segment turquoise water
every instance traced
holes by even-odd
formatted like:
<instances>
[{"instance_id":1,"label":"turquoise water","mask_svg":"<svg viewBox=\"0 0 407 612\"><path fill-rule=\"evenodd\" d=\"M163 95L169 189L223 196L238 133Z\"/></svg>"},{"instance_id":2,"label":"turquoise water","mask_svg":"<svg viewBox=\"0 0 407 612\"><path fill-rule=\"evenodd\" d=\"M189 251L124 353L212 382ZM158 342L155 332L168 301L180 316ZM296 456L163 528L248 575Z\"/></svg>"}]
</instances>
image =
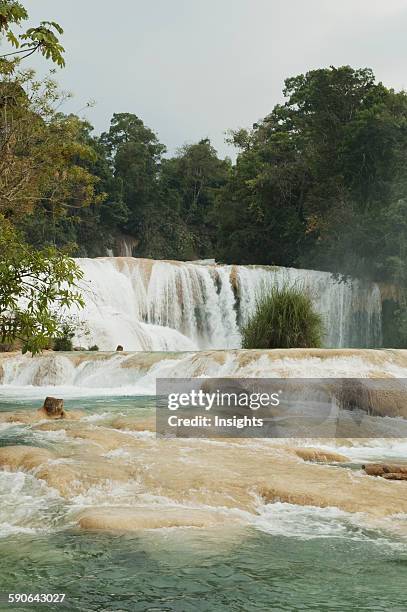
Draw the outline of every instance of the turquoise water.
<instances>
[{"instance_id":1,"label":"turquoise water","mask_svg":"<svg viewBox=\"0 0 407 612\"><path fill-rule=\"evenodd\" d=\"M407 607L405 586L407 569L407 543L382 531L366 529L342 516L318 509L310 510L281 503L265 529L225 527L213 529L174 528L128 534L79 531L75 526L56 519L55 529L47 533L10 533L0 538L0 592L67 593L64 605L40 605L10 606L0 603L0 610L126 611L130 612L165 611L185 612L334 610L405 611ZM80 408L89 413L151 414L154 398L90 398L65 402L68 408ZM0 432L0 445L15 444L58 445L58 441L42 439L29 428L14 425ZM0 481L0 518L10 500L12 480ZM59 512L57 499L54 506L39 508L45 517ZM18 409L37 407L39 402L18 402ZM14 401L0 403L0 410L16 409ZM24 504L30 502L29 493L25 492Z\"/></svg>"},{"instance_id":2,"label":"turquoise water","mask_svg":"<svg viewBox=\"0 0 407 612\"><path fill-rule=\"evenodd\" d=\"M406 610L407 600L405 589L407 554L405 549L378 541L358 541L326 537L306 540L251 532L237 542L233 539L222 548L213 536L189 531L146 535L142 537L65 532L46 537L23 537L3 539L0 563L1 591L66 592L66 606L47 606L46 609L65 610L187 611L300 610L401 610ZM34 609L27 606L18 610Z\"/></svg>"}]
</instances>

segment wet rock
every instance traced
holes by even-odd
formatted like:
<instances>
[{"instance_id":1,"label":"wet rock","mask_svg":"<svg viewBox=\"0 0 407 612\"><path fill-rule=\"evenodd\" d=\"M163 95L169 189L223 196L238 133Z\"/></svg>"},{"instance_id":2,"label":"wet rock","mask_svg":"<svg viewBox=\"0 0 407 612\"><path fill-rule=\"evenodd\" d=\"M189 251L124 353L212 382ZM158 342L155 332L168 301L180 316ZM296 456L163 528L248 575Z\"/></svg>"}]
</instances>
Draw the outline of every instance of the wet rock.
<instances>
[{"instance_id":1,"label":"wet rock","mask_svg":"<svg viewBox=\"0 0 407 612\"><path fill-rule=\"evenodd\" d=\"M377 476L382 477L388 480L407 480L407 466L400 465L386 464L368 464L366 465L362 465L362 469L370 476Z\"/></svg>"},{"instance_id":2,"label":"wet rock","mask_svg":"<svg viewBox=\"0 0 407 612\"><path fill-rule=\"evenodd\" d=\"M221 513L214 509L199 510L185 507L171 508L161 507L155 508L148 506L137 508L130 508L112 507L89 509L83 512L79 518L79 525L82 529L91 530L118 531L129 532L147 529L156 529L178 527L185 527L206 528L215 526L220 524L234 522L239 523L239 518Z\"/></svg>"},{"instance_id":3,"label":"wet rock","mask_svg":"<svg viewBox=\"0 0 407 612\"><path fill-rule=\"evenodd\" d=\"M266 487L259 490L259 492L261 497L265 503L274 503L278 502L304 506L326 507L330 506L330 502L319 497L318 494L313 495L312 491L309 493L291 491L283 488Z\"/></svg>"},{"instance_id":4,"label":"wet rock","mask_svg":"<svg viewBox=\"0 0 407 612\"><path fill-rule=\"evenodd\" d=\"M13 470L20 469L31 470L37 468L41 465L55 458L55 455L47 449L22 445L17 446L7 446L0 449L0 466L4 467L8 467Z\"/></svg>"},{"instance_id":5,"label":"wet rock","mask_svg":"<svg viewBox=\"0 0 407 612\"><path fill-rule=\"evenodd\" d=\"M65 418L64 404L64 400L52 397L46 397L42 410L45 412L47 417L52 418Z\"/></svg>"},{"instance_id":6,"label":"wet rock","mask_svg":"<svg viewBox=\"0 0 407 612\"><path fill-rule=\"evenodd\" d=\"M129 467L118 461L114 463L100 456L100 448L97 454L86 452L82 447L81 452L81 458L73 462L71 457L66 461L59 459L58 463L44 463L36 470L35 474L37 478L43 480L52 488L57 490L61 496L68 498L84 493L93 487L104 487L107 495L118 483L129 483L136 477L136 473Z\"/></svg>"},{"instance_id":7,"label":"wet rock","mask_svg":"<svg viewBox=\"0 0 407 612\"><path fill-rule=\"evenodd\" d=\"M85 424L83 428L76 428L70 432L70 436L95 444L100 449L107 451L115 450L120 448L124 448L130 444L137 444L137 440L128 433L119 431L115 431L110 428L100 427L89 427Z\"/></svg>"},{"instance_id":8,"label":"wet rock","mask_svg":"<svg viewBox=\"0 0 407 612\"><path fill-rule=\"evenodd\" d=\"M351 379L344 379L338 389L338 385L332 390L336 398L341 409L350 411L353 410L361 410L369 415L397 417L406 415L407 388L404 379L380 379L370 378L365 380Z\"/></svg>"},{"instance_id":9,"label":"wet rock","mask_svg":"<svg viewBox=\"0 0 407 612\"><path fill-rule=\"evenodd\" d=\"M114 419L110 424L113 429L133 431L146 431L155 432L156 426L155 416L143 418L137 417L122 416Z\"/></svg>"},{"instance_id":10,"label":"wet rock","mask_svg":"<svg viewBox=\"0 0 407 612\"><path fill-rule=\"evenodd\" d=\"M348 461L347 457L338 453L316 448L306 447L304 448L299 448L293 449L294 454L305 461L320 463L342 463Z\"/></svg>"},{"instance_id":11,"label":"wet rock","mask_svg":"<svg viewBox=\"0 0 407 612\"><path fill-rule=\"evenodd\" d=\"M61 420L76 421L82 419L86 414L85 412L77 410L73 410L69 412L65 412L63 417L58 416L54 417L48 415L44 408L39 409L34 411L30 411L0 412L0 423L15 423L34 424L45 419L55 421Z\"/></svg>"}]
</instances>

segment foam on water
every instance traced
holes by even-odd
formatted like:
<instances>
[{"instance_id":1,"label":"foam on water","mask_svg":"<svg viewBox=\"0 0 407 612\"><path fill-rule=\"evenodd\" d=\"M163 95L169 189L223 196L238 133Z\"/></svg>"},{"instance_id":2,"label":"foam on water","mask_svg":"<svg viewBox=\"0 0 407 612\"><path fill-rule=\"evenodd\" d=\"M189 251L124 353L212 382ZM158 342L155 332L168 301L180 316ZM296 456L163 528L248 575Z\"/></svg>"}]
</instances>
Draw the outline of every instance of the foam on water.
<instances>
[{"instance_id":1,"label":"foam on water","mask_svg":"<svg viewBox=\"0 0 407 612\"><path fill-rule=\"evenodd\" d=\"M25 397L34 398L44 397L44 393L59 393L65 397L155 395L157 378L219 377L294 378L332 377L337 378L391 377L402 378L407 377L407 361L402 350L395 355L390 351L343 351L335 351L332 357L329 351L319 352L305 351L289 357L289 351L216 351L169 354L163 353L48 353L33 358L20 355L0 357L1 366L0 375L0 396L8 399Z\"/></svg>"},{"instance_id":2,"label":"foam on water","mask_svg":"<svg viewBox=\"0 0 407 612\"><path fill-rule=\"evenodd\" d=\"M325 538L337 538L355 541L370 541L380 546L386 545L402 550L407 550L407 542L396 541L380 530L374 529L366 520L366 516L361 513L353 513L345 512L335 507L322 508L311 506L303 506L286 503L277 502L270 504L261 504L258 509L258 515L251 522L252 526L271 535L290 537L302 540L307 540ZM384 519L383 524L387 521L390 529L395 518L405 521L407 517L399 515Z\"/></svg>"},{"instance_id":3,"label":"foam on water","mask_svg":"<svg viewBox=\"0 0 407 612\"><path fill-rule=\"evenodd\" d=\"M374 462L405 462L407 455L407 440L391 438L390 439L370 438L363 438L359 439L349 440L347 445L343 445L339 442L338 444L327 444L318 440L306 441L301 446L310 446L338 453L348 457L350 461L355 463Z\"/></svg>"},{"instance_id":4,"label":"foam on water","mask_svg":"<svg viewBox=\"0 0 407 612\"><path fill-rule=\"evenodd\" d=\"M406 515L390 516L376 520L359 512L349 513L332 506L320 507L279 502L267 503L250 492L255 504L252 512L232 503L228 508L215 503L209 506L212 492L208 489L208 502L188 501L183 493L177 493L166 480L171 476L162 462L171 461L162 457L151 432L139 432L111 429L111 440L115 434L141 440L142 445L130 443L123 439L120 446L104 452L89 444L89 437L70 439L69 428L44 432L31 429L31 435L38 436L38 441L47 442L64 455L47 461L49 468L45 473L53 474L54 465L62 476L64 466L72 470L79 468L78 478L86 478L86 460L105 462L109 465L134 466L137 476L124 481L116 481L100 473L99 480L95 485L91 480L78 489L69 488L63 500L55 490L36 478L36 470L25 472L0 471L0 535L39 533L71 528L76 525L82 511L105 508L114 514L116 508L120 513L123 509L143 511L148 516L150 508L156 510L172 508L187 516L189 509L218 516L225 529L231 526L255 529L273 535L307 540L319 538L339 538L357 541L373 541L396 547L391 535L386 535L384 530L388 528L389 534L398 525L402 535L406 533L407 522ZM266 460L273 446L288 444L282 441L255 440L237 446L227 441L201 441L199 446L211 445L213 450L197 456L198 446L194 441L187 440L170 444L173 459L179 457L179 466L184 465L185 477L206 459L210 465L213 452L221 452L225 458L230 452L242 457L243 463L256 457L259 461ZM387 447L394 455L405 456L407 442L379 441L379 447L374 449L374 440L349 441L343 452L350 458L371 452L379 453ZM155 490L148 484L151 471L160 473L161 468L166 475ZM95 427L87 418L82 421L89 433L95 432L97 442L99 433L110 433L106 428ZM174 497L168 497L161 491L169 484ZM341 446L318 444L323 448L332 448L337 452L343 450ZM363 476L348 470L351 484L353 478L360 480ZM17 426L21 431L23 441L30 428ZM161 452L166 453L170 448L165 444ZM71 445L73 439L78 446L76 450ZM177 478L183 480L177 467ZM312 446L318 446L317 441L312 441ZM397 546L407 547L399 541ZM74 434L78 423L74 423Z\"/></svg>"},{"instance_id":5,"label":"foam on water","mask_svg":"<svg viewBox=\"0 0 407 612\"><path fill-rule=\"evenodd\" d=\"M42 481L37 480L33 475L18 471L14 472L0 471L0 537L6 537L10 535L20 533L24 534L31 533L49 532L56 528L60 523L61 510L63 503L59 495L55 490L50 488Z\"/></svg>"}]
</instances>

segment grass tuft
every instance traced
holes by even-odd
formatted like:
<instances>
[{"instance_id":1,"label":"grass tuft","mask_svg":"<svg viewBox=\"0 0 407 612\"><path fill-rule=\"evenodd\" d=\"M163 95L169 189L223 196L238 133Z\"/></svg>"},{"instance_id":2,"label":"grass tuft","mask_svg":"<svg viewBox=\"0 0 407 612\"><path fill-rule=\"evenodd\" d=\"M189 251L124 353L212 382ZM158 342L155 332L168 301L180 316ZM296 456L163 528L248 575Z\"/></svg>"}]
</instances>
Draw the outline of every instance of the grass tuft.
<instances>
[{"instance_id":1,"label":"grass tuft","mask_svg":"<svg viewBox=\"0 0 407 612\"><path fill-rule=\"evenodd\" d=\"M324 327L321 315L316 312L311 299L307 292L303 288L285 286L281 288L274 286L262 292L257 299L255 313L242 328L242 347L248 349L302 348L321 348L324 332Z\"/></svg>"}]
</instances>

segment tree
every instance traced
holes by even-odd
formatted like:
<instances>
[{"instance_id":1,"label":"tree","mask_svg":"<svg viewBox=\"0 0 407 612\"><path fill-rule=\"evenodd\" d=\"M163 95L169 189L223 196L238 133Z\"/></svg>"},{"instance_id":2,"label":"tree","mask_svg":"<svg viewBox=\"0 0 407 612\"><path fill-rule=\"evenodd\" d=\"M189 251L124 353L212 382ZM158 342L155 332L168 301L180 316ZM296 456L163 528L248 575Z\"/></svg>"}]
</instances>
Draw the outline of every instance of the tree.
<instances>
[{"instance_id":1,"label":"tree","mask_svg":"<svg viewBox=\"0 0 407 612\"><path fill-rule=\"evenodd\" d=\"M176 156L162 162L161 177L160 181L163 196L167 202L171 201L183 220L191 236L195 254L199 257L213 257L216 238L216 227L215 208L221 189L226 185L231 169L231 160L220 160L209 139L203 139L197 143L183 146L178 152Z\"/></svg>"},{"instance_id":2,"label":"tree","mask_svg":"<svg viewBox=\"0 0 407 612\"><path fill-rule=\"evenodd\" d=\"M284 92L286 100L249 131L240 130L231 134L231 140L240 150L232 175L219 201L219 253L229 262L273 264L324 269L344 275L353 275L376 280L392 280L390 266L384 263L390 257L398 257L398 240L385 246L397 202L406 200L407 96L405 92L397 93L376 82L372 70L344 67L319 69L286 80Z\"/></svg>"},{"instance_id":3,"label":"tree","mask_svg":"<svg viewBox=\"0 0 407 612\"><path fill-rule=\"evenodd\" d=\"M0 341L11 345L16 341L20 342L23 352L37 353L47 346L51 338L63 336L65 328L64 311L75 305L79 307L84 305L76 284L83 276L77 264L64 253L51 246L37 250L26 243L14 224L23 221L40 206L47 206L53 215L70 207L84 206L93 200L96 179L74 161L90 153L76 139L78 128L77 121L56 113L54 104L60 99L55 83L48 78L42 83L35 80L32 70L16 75L15 70L20 61L38 51L59 65L64 66L63 51L56 34L62 34L60 26L53 22L45 22L19 35L14 34L13 27L29 17L25 9L18 1L0 0L0 40L6 38L15 50L0 57L0 153Z\"/></svg>"},{"instance_id":4,"label":"tree","mask_svg":"<svg viewBox=\"0 0 407 612\"><path fill-rule=\"evenodd\" d=\"M120 228L125 227L129 217L129 210L123 198L123 180L119 177L115 177L105 148L98 137L92 135L93 127L89 124L83 123L81 140L84 144L92 149L93 157L82 159L79 163L84 166L89 173L97 178L94 201L90 205L71 212L76 221L76 241L78 245L78 256L105 256L108 249L113 249L117 235L120 233Z\"/></svg>"},{"instance_id":5,"label":"tree","mask_svg":"<svg viewBox=\"0 0 407 612\"><path fill-rule=\"evenodd\" d=\"M32 70L18 74L4 77L0 85L0 212L9 218L17 219L33 212L40 205L45 205L52 215L62 214L64 210L86 206L98 199L94 190L98 179L84 168L83 160L90 160L94 158L94 151L81 140L82 123L76 116L66 116L56 111L63 97L54 81L49 78L42 81L36 80Z\"/></svg>"},{"instance_id":6,"label":"tree","mask_svg":"<svg viewBox=\"0 0 407 612\"><path fill-rule=\"evenodd\" d=\"M123 201L128 211L127 220L123 228L140 240L141 248L148 243L152 229L150 219L159 200L159 186L158 182L161 158L166 149L158 140L155 134L135 115L128 113L113 114L109 132L102 134L100 141L106 149L115 179L121 180L123 192Z\"/></svg>"},{"instance_id":7,"label":"tree","mask_svg":"<svg viewBox=\"0 0 407 612\"><path fill-rule=\"evenodd\" d=\"M114 178L105 150L98 137L92 135L93 127L88 123L73 115L63 118L69 124L75 127L75 131L64 139L66 144L69 137L76 148L65 161L67 168L66 178L74 166L77 175L81 175L88 188L80 190L79 177L72 185L72 195L67 188L62 205L55 206L43 199L36 208L35 215L26 216L19 225L23 230L29 242L36 245L54 244L59 247L70 245L72 255L86 257L105 256L108 248L113 248L120 227L126 223L128 216L128 210L123 200L122 180ZM89 197L77 198L81 193Z\"/></svg>"},{"instance_id":8,"label":"tree","mask_svg":"<svg viewBox=\"0 0 407 612\"><path fill-rule=\"evenodd\" d=\"M82 272L75 262L63 253L51 247L38 251L24 242L21 236L4 217L0 215L0 338L2 343L13 343L17 340L21 342L23 353L29 351L34 354L47 347L51 338L63 335L64 331L63 311L73 306L83 307L83 300L77 288L77 283L82 277Z\"/></svg>"},{"instance_id":9,"label":"tree","mask_svg":"<svg viewBox=\"0 0 407 612\"><path fill-rule=\"evenodd\" d=\"M0 39L5 38L14 49L0 56L0 72L7 73L12 72L20 61L30 56L36 52L40 52L46 59L49 59L61 67L65 66L65 62L63 57L64 49L59 41L58 36L64 33L60 25L55 22L46 21L42 21L39 26L29 28L24 32L20 34L16 34L13 28L16 26L20 27L22 23L28 19L28 12L22 4L14 0L0 0Z\"/></svg>"},{"instance_id":10,"label":"tree","mask_svg":"<svg viewBox=\"0 0 407 612\"><path fill-rule=\"evenodd\" d=\"M306 242L304 211L304 199L309 179L308 169L302 157L298 155L295 144L287 134L277 133L266 138L259 134L259 126L245 136L241 130L231 138L239 146L243 137L244 146L231 173L231 177L218 199L216 215L218 223L218 248L219 258L229 263L282 265L295 266Z\"/></svg>"}]
</instances>

